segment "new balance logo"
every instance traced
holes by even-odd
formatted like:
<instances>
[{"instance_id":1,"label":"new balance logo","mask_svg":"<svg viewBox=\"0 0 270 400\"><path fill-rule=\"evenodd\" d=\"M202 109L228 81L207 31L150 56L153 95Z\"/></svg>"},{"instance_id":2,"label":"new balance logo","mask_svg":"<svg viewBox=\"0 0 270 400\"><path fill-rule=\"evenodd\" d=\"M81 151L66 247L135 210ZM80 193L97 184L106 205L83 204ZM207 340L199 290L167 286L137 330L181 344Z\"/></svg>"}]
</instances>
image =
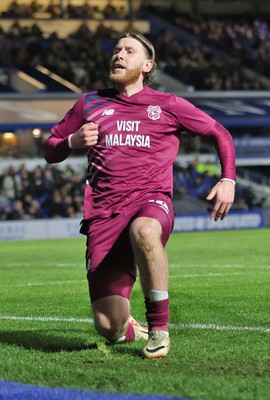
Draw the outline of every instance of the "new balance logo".
<instances>
[{"instance_id":1,"label":"new balance logo","mask_svg":"<svg viewBox=\"0 0 270 400\"><path fill-rule=\"evenodd\" d=\"M103 111L101 115L101 116L108 115L113 115L115 110L113 109L107 109Z\"/></svg>"}]
</instances>

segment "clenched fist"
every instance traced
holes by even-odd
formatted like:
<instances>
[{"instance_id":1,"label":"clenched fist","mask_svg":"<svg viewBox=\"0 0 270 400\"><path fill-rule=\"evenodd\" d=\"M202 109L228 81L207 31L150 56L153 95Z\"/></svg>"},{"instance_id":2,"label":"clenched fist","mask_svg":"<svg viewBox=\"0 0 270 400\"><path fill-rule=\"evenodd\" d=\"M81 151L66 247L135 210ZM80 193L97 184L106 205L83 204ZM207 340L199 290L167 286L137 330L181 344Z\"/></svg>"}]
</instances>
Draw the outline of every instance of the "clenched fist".
<instances>
[{"instance_id":1,"label":"clenched fist","mask_svg":"<svg viewBox=\"0 0 270 400\"><path fill-rule=\"evenodd\" d=\"M74 150L77 149L81 149L91 147L97 144L98 140L99 131L98 130L98 125L92 121L81 126L78 131L77 131L70 135L69 140L69 147Z\"/></svg>"}]
</instances>

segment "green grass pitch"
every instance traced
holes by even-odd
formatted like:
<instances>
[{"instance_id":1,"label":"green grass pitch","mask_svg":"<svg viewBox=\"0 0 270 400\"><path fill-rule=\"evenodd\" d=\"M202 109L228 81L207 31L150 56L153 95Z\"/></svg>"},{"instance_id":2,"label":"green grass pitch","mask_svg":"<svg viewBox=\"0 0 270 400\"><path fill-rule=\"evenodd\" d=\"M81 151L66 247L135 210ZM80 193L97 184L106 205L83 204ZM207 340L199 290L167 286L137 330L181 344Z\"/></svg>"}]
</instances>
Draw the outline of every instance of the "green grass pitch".
<instances>
[{"instance_id":1,"label":"green grass pitch","mask_svg":"<svg viewBox=\"0 0 270 400\"><path fill-rule=\"evenodd\" d=\"M170 265L170 290L171 320L170 331L172 344L171 353L163 360L145 360L139 356L144 343L138 342L123 345L107 346L102 338L94 330L89 302L84 261L85 243L84 238L46 241L0 242L0 286L1 294L0 325L0 379L56 387L71 387L106 392L163 394L196 399L219 400L261 400L270 398L270 229L185 233L176 233L171 236L167 249ZM135 284L131 299L132 315L140 322L145 322L143 298L139 283Z\"/></svg>"}]
</instances>

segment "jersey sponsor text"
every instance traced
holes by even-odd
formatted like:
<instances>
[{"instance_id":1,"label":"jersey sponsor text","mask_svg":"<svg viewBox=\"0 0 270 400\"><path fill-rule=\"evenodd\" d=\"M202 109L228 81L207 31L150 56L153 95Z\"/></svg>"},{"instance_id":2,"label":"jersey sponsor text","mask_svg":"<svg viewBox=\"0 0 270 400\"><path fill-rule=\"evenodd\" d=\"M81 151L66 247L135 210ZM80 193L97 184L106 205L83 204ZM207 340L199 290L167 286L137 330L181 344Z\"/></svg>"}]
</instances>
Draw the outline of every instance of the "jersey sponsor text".
<instances>
[{"instance_id":1,"label":"jersey sponsor text","mask_svg":"<svg viewBox=\"0 0 270 400\"><path fill-rule=\"evenodd\" d=\"M136 121L128 120L130 121L120 120L122 121L117 120L117 130L120 131L138 132L139 130L140 121Z\"/></svg>"},{"instance_id":2,"label":"jersey sponsor text","mask_svg":"<svg viewBox=\"0 0 270 400\"><path fill-rule=\"evenodd\" d=\"M105 140L106 146L128 146L141 147L145 147L150 148L150 136L148 135L127 134L126 136L122 134L108 134L106 135L105 136Z\"/></svg>"}]
</instances>

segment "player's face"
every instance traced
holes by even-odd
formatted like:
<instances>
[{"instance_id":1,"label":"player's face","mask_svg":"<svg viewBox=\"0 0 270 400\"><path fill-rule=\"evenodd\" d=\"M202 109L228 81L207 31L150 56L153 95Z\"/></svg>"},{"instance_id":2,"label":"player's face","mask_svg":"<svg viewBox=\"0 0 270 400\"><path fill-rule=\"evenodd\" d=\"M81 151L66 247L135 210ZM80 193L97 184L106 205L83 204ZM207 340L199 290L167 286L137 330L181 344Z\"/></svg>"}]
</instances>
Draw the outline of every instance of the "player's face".
<instances>
[{"instance_id":1,"label":"player's face","mask_svg":"<svg viewBox=\"0 0 270 400\"><path fill-rule=\"evenodd\" d=\"M135 83L141 80L142 83L143 79L143 72L149 72L149 63L151 64L150 67L152 67L152 61L147 59L147 55L145 50L142 44L137 40L133 38L122 38L117 44L114 50L113 55L111 61L110 74L109 76L112 82L125 86Z\"/></svg>"}]
</instances>

